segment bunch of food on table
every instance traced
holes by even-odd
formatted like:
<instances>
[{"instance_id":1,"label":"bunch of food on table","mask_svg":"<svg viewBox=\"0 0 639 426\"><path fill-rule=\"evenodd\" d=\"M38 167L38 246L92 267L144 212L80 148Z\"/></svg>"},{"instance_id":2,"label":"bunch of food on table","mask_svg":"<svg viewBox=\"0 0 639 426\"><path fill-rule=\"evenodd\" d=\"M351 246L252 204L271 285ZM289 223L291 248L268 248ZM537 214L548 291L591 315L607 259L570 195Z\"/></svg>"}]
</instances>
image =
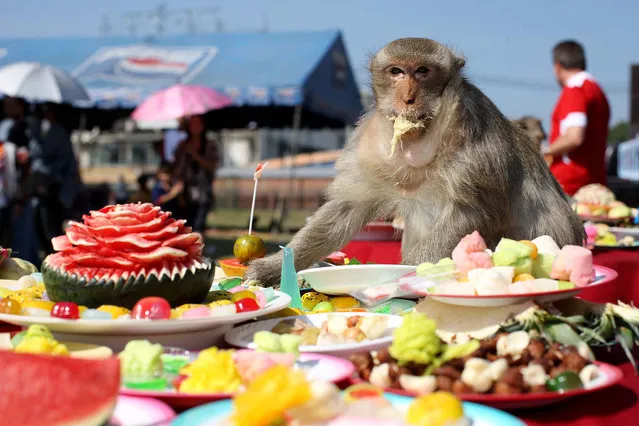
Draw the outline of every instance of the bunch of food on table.
<instances>
[{"instance_id":1,"label":"bunch of food on table","mask_svg":"<svg viewBox=\"0 0 639 426\"><path fill-rule=\"evenodd\" d=\"M613 192L605 186L598 184L591 184L585 186L578 190L573 197L573 208L580 217L585 220L614 223L624 223L628 225L634 224L634 220L637 216L637 209L628 206L624 203L617 200Z\"/></svg>"},{"instance_id":2,"label":"bunch of food on table","mask_svg":"<svg viewBox=\"0 0 639 426\"><path fill-rule=\"evenodd\" d=\"M241 350L214 345L200 351L154 342L152 338L131 338L123 349L113 351L104 347L78 347L57 337L58 323L110 322L159 324L222 319L232 322L242 314L248 320L264 316L280 292L237 277L227 277L212 285L215 270L211 261L202 256L202 238L169 213L149 204L111 205L86 215L81 223L71 223L64 235L53 239L56 252L45 260L41 272L4 251L0 274L0 316L5 322L27 317L29 325L10 339L0 353L9 365L43 367L64 358L63 369L102 369L119 386L95 407L79 410L62 419L101 425L111 413L119 394L152 397L183 408L208 402L183 414L185 419L201 415L219 425L325 424L336 425L468 425L474 420L507 413L467 402L483 395L482 403L499 406L496 398L515 395L544 396L599 391L619 381L619 370L595 359L593 348L621 347L633 362L631 350L639 338L639 310L624 304L599 305L572 299L546 304L526 298L519 304L489 308L448 305L430 298L397 312L374 312L381 305L389 302L389 294L368 305L389 286L419 295L462 294L472 297L503 294L532 294L587 287L597 281L590 250L575 246L560 247L547 235L531 241L503 240L491 251L477 231L463 238L450 256L435 264L420 264L410 276L347 295L328 295L313 291L302 294L302 308L281 310L270 319L246 323L227 332L230 337L245 329ZM344 268L360 263L335 252L327 261ZM252 254L262 256L260 244L238 244ZM20 402L20 391L6 397L6 403ZM40 408L57 413L51 403ZM6 372L6 381L18 380ZM15 424L28 421L18 417Z\"/></svg>"}]
</instances>

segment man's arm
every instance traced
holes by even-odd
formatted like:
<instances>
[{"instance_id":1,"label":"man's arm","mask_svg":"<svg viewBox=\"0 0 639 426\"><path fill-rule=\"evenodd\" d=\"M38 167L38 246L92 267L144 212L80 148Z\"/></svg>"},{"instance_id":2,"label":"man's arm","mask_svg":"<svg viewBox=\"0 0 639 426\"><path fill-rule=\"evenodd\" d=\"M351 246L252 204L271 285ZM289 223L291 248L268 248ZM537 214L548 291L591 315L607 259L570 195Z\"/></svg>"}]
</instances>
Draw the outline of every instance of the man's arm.
<instances>
[{"instance_id":1,"label":"man's arm","mask_svg":"<svg viewBox=\"0 0 639 426\"><path fill-rule=\"evenodd\" d=\"M583 143L585 136L585 127L568 127L560 137L555 140L553 144L546 148L543 155L549 155L553 156L564 155L578 148Z\"/></svg>"}]
</instances>

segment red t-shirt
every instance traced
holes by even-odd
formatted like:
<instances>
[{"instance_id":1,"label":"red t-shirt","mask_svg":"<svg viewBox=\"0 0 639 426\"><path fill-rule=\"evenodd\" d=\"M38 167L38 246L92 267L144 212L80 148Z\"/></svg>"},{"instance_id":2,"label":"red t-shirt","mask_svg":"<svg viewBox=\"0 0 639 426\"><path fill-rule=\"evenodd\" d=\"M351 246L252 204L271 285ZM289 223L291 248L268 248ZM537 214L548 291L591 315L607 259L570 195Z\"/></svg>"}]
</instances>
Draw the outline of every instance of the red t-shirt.
<instances>
[{"instance_id":1,"label":"red t-shirt","mask_svg":"<svg viewBox=\"0 0 639 426\"><path fill-rule=\"evenodd\" d=\"M585 72L580 72L569 79L562 92L553 112L550 139L550 145L570 127L585 127L585 137L582 145L564 156L555 156L550 167L551 171L566 193L572 196L580 188L588 184L595 183L606 185L607 175L605 161L610 113L608 101L603 91L591 75Z\"/></svg>"}]
</instances>

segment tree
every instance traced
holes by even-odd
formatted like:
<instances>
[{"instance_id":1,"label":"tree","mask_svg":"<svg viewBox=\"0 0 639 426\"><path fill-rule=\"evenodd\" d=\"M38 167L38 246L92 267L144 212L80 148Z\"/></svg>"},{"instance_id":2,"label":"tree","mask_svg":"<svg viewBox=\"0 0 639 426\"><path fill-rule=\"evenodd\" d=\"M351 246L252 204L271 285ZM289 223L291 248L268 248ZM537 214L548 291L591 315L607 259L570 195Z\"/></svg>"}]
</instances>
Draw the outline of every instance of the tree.
<instances>
[{"instance_id":1,"label":"tree","mask_svg":"<svg viewBox=\"0 0 639 426\"><path fill-rule=\"evenodd\" d=\"M625 121L619 122L609 129L608 140L608 144L615 144L626 141L630 139L629 123Z\"/></svg>"}]
</instances>

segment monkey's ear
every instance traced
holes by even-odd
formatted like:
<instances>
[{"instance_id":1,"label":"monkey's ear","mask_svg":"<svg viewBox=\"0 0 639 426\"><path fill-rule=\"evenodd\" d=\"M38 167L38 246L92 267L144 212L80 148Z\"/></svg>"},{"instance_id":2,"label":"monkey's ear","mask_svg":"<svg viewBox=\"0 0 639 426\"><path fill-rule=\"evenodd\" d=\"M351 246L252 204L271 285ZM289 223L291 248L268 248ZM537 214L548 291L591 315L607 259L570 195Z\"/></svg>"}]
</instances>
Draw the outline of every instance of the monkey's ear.
<instances>
[{"instance_id":1,"label":"monkey's ear","mask_svg":"<svg viewBox=\"0 0 639 426\"><path fill-rule=\"evenodd\" d=\"M457 57L455 61L455 65L457 70L461 70L465 65L466 60L462 57Z\"/></svg>"}]
</instances>

